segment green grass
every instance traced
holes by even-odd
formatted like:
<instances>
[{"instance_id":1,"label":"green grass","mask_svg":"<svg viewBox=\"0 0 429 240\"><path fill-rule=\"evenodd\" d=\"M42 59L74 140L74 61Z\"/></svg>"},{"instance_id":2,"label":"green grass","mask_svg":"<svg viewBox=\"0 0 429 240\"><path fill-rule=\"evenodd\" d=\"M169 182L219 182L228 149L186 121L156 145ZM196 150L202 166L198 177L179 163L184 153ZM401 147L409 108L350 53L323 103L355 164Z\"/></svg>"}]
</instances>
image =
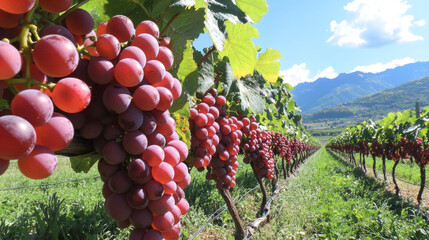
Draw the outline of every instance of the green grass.
<instances>
[{"instance_id":1,"label":"green grass","mask_svg":"<svg viewBox=\"0 0 429 240\"><path fill-rule=\"evenodd\" d=\"M427 221L417 214L419 210L410 203L404 202L384 190L384 186L377 181L368 177L358 168L352 166L341 159L329 153L323 148L303 165L297 176L287 183L287 190L282 192L280 196L272 205L272 222L259 229L254 239L385 239L425 239L429 237Z\"/></svg>"}]
</instances>

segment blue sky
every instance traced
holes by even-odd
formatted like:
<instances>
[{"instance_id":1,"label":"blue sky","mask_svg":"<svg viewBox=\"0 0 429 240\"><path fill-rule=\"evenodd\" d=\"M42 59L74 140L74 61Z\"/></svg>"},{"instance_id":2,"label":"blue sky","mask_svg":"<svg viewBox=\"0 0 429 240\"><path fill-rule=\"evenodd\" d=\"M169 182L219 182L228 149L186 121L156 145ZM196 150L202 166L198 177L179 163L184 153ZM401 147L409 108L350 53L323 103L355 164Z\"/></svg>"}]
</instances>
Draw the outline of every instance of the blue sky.
<instances>
[{"instance_id":1,"label":"blue sky","mask_svg":"<svg viewBox=\"0 0 429 240\"><path fill-rule=\"evenodd\" d=\"M286 81L294 85L300 82L313 81L319 77L327 77L332 78L341 73L346 73L358 70L366 72L379 72L400 65L416 61L429 61L429 0L333 0L313 1L305 0L267 0L269 7L268 13L255 26L259 32L259 38L254 39L254 43L260 45L262 49L271 48L279 50L282 56L280 61L281 67L281 73ZM196 46L202 46L208 43L207 36L197 41Z\"/></svg>"}]
</instances>

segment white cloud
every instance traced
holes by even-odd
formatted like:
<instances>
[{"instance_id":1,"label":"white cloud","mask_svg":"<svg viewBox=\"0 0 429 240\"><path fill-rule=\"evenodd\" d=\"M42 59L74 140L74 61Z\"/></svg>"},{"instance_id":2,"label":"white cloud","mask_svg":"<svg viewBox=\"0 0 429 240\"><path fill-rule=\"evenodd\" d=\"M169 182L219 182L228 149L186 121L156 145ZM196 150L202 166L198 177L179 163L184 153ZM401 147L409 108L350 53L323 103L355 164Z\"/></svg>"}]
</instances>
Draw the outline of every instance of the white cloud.
<instances>
[{"instance_id":1,"label":"white cloud","mask_svg":"<svg viewBox=\"0 0 429 240\"><path fill-rule=\"evenodd\" d=\"M396 67L415 62L415 60L409 57L404 57L406 58L392 60L391 62L385 63L384 64L379 62L377 63L365 66L358 66L354 68L351 72L360 71L366 73L376 73L384 71L387 69L391 69Z\"/></svg>"},{"instance_id":2,"label":"white cloud","mask_svg":"<svg viewBox=\"0 0 429 240\"><path fill-rule=\"evenodd\" d=\"M333 34L327 41L334 45L354 48L359 47L374 47L381 46L396 42L401 43L423 40L423 37L414 34L410 32L410 28L414 26L423 26L427 23L424 20L414 21L414 16L405 14L411 6L404 0L354 0L347 4L344 8L349 14L349 18L338 23L336 20L330 22L331 31Z\"/></svg>"},{"instance_id":3,"label":"white cloud","mask_svg":"<svg viewBox=\"0 0 429 240\"><path fill-rule=\"evenodd\" d=\"M334 78L339 75L335 72L335 70L331 66L325 69L313 77L310 77L310 71L311 70L307 69L306 63L303 63L294 65L289 69L280 71L280 76L283 76L284 81L292 85L293 86L295 86L300 83L307 82L312 82L318 79L323 77L326 78Z\"/></svg>"},{"instance_id":4,"label":"white cloud","mask_svg":"<svg viewBox=\"0 0 429 240\"><path fill-rule=\"evenodd\" d=\"M313 80L317 80L319 78L327 78L332 79L337 77L338 76L338 72L337 74L332 66L331 66L327 68L322 71L315 76L314 76Z\"/></svg>"}]
</instances>

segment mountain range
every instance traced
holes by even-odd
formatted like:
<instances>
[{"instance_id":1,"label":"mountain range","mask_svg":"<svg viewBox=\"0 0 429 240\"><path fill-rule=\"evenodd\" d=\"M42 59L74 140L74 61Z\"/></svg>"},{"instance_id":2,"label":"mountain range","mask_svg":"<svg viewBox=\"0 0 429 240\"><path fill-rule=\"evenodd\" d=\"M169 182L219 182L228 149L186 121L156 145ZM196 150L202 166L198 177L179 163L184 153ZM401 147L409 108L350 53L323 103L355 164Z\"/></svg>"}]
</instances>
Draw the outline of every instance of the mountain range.
<instances>
[{"instance_id":1,"label":"mountain range","mask_svg":"<svg viewBox=\"0 0 429 240\"><path fill-rule=\"evenodd\" d=\"M403 83L429 76L429 62L415 62L377 73L365 73L358 71L350 73L345 73L339 74L335 79L320 78L313 82L307 82L299 84L291 91L297 104L301 109L304 114L310 114L331 107L355 100L361 97L376 93L380 91L398 86Z\"/></svg>"},{"instance_id":2,"label":"mountain range","mask_svg":"<svg viewBox=\"0 0 429 240\"><path fill-rule=\"evenodd\" d=\"M304 118L308 121L316 121L322 119L329 119L352 118L356 121L359 122L370 119L377 119L394 111L401 111L415 107L415 103L418 101L421 107L429 105L429 77L425 77L420 79L404 83L396 87L384 90L374 94L369 95L347 103L325 109L309 115L304 115Z\"/></svg>"}]
</instances>

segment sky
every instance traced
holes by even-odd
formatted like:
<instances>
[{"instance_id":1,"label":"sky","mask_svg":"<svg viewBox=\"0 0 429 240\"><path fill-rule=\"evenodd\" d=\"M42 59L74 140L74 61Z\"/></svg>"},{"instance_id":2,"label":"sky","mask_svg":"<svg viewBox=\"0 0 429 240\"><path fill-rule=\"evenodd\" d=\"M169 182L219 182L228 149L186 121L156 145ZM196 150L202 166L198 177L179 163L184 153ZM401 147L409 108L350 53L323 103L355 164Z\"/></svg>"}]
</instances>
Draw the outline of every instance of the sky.
<instances>
[{"instance_id":1,"label":"sky","mask_svg":"<svg viewBox=\"0 0 429 240\"><path fill-rule=\"evenodd\" d=\"M349 73L354 71L371 72L380 72L386 69L418 61L429 61L429 0L423 0L311 0L267 0L268 8L268 13L264 15L261 21L254 25L259 30L259 37L252 40L255 44L260 46L263 51L268 48L278 49L282 56L280 62L281 74L285 81L295 86L299 83L313 81L320 77L334 78L341 73ZM212 44L206 34L195 42L196 47L206 47Z\"/></svg>"}]
</instances>

